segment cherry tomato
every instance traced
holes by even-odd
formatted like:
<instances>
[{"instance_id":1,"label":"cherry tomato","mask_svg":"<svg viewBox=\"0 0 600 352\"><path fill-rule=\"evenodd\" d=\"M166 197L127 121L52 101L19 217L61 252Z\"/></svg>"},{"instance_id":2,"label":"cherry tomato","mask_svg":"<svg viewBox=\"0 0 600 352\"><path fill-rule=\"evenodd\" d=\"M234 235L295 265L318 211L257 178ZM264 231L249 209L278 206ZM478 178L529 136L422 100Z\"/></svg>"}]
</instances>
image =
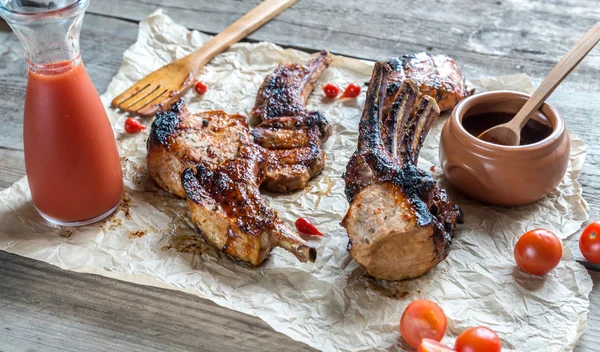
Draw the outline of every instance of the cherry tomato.
<instances>
[{"instance_id":1,"label":"cherry tomato","mask_svg":"<svg viewBox=\"0 0 600 352\"><path fill-rule=\"evenodd\" d=\"M350 83L340 98L340 99L347 98L355 98L359 96L361 91L361 87L358 84L354 83Z\"/></svg>"},{"instance_id":2,"label":"cherry tomato","mask_svg":"<svg viewBox=\"0 0 600 352\"><path fill-rule=\"evenodd\" d=\"M403 314L400 321L400 331L403 338L408 344L414 347L418 347L424 338L431 339L437 341L441 341L447 329L447 318L441 307L435 303L428 300L421 299L414 301L408 305Z\"/></svg>"},{"instance_id":3,"label":"cherry tomato","mask_svg":"<svg viewBox=\"0 0 600 352\"><path fill-rule=\"evenodd\" d=\"M299 232L315 236L323 236L323 235L308 219L304 218L298 218L295 224L296 227Z\"/></svg>"},{"instance_id":4,"label":"cherry tomato","mask_svg":"<svg viewBox=\"0 0 600 352\"><path fill-rule=\"evenodd\" d=\"M338 86L337 85L332 83L329 83L323 87L323 90L325 94L328 98L332 99L336 98L339 94L340 90Z\"/></svg>"},{"instance_id":5,"label":"cherry tomato","mask_svg":"<svg viewBox=\"0 0 600 352\"><path fill-rule=\"evenodd\" d=\"M438 342L437 341L425 338L426 339L423 339L416 352L455 352L454 350L449 347Z\"/></svg>"},{"instance_id":6,"label":"cherry tomato","mask_svg":"<svg viewBox=\"0 0 600 352\"><path fill-rule=\"evenodd\" d=\"M127 118L125 121L125 131L128 133L136 133L142 131L146 129L146 127L139 122L139 121L132 118Z\"/></svg>"},{"instance_id":7,"label":"cherry tomato","mask_svg":"<svg viewBox=\"0 0 600 352\"><path fill-rule=\"evenodd\" d=\"M514 249L514 257L519 268L528 273L535 275L542 276L553 270L560 262L562 255L562 245L560 240L550 231L543 229L535 229L524 234L517 243Z\"/></svg>"},{"instance_id":8,"label":"cherry tomato","mask_svg":"<svg viewBox=\"0 0 600 352\"><path fill-rule=\"evenodd\" d=\"M466 330L459 335L455 343L454 349L458 352L501 352L502 348L501 341L495 332L485 327L474 327Z\"/></svg>"},{"instance_id":9,"label":"cherry tomato","mask_svg":"<svg viewBox=\"0 0 600 352\"><path fill-rule=\"evenodd\" d=\"M582 253L587 260L595 264L600 264L600 221L596 221L587 226L580 238L579 242L579 246Z\"/></svg>"},{"instance_id":10,"label":"cherry tomato","mask_svg":"<svg viewBox=\"0 0 600 352\"><path fill-rule=\"evenodd\" d=\"M200 81L197 81L194 86L194 90L195 90L197 94L201 95L205 94L208 88L206 84Z\"/></svg>"}]
</instances>

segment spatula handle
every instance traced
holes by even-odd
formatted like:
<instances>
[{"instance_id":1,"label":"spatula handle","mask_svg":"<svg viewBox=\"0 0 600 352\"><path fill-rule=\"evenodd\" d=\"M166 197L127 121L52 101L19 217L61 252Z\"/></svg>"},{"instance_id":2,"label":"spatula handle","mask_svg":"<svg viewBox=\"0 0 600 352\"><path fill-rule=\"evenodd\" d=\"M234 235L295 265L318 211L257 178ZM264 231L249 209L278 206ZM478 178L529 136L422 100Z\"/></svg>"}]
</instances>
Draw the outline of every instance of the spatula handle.
<instances>
[{"instance_id":1,"label":"spatula handle","mask_svg":"<svg viewBox=\"0 0 600 352\"><path fill-rule=\"evenodd\" d=\"M209 40L198 50L181 60L190 60L195 69L194 75L196 75L199 69L207 63L213 58L233 45L294 4L297 0L265 0L256 7L228 27L217 35Z\"/></svg>"},{"instance_id":2,"label":"spatula handle","mask_svg":"<svg viewBox=\"0 0 600 352\"><path fill-rule=\"evenodd\" d=\"M583 36L575 45L558 63L535 91L531 97L521 109L515 117L511 120L509 124L516 127L520 130L525 124L531 114L537 111L544 102L556 88L564 79L581 61L600 40L600 23L598 23L587 32Z\"/></svg>"}]
</instances>

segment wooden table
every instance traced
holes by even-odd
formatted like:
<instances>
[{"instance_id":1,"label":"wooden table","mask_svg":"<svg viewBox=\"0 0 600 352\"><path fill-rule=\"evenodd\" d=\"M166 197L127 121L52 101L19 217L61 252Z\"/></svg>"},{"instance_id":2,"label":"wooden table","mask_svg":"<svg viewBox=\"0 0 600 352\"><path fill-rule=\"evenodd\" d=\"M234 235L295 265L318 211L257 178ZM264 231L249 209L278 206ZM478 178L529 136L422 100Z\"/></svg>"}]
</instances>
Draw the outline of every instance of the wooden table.
<instances>
[{"instance_id":1,"label":"wooden table","mask_svg":"<svg viewBox=\"0 0 600 352\"><path fill-rule=\"evenodd\" d=\"M301 0L286 12L249 37L250 41L270 41L284 46L313 51L324 48L338 54L374 60L425 50L435 53L445 53L455 58L468 78L526 72L538 83L575 41L600 18L600 9L596 0L423 0L419 2L404 0ZM89 351L93 350L128 351L240 350L255 351L308 350L307 346L275 332L259 319L219 307L208 301L174 291L145 287L96 276L63 271L44 263L0 252L0 351ZM87 68L99 91L103 92L121 64L122 54L136 39L139 21L161 6L180 24L212 34L217 33L257 4L260 0L104 0L92 1L82 30L82 49ZM600 219L600 148L596 139L600 134L600 48L597 48L561 86L551 100L566 117L568 127L589 144L588 156L580 180L584 188L584 197L589 202L591 219ZM7 187L25 175L22 148L22 113L27 69L21 46L6 24L0 22L0 189ZM591 272L595 286L590 298L589 331L581 338L577 351L600 351L600 274ZM581 258L575 239L569 243L577 258Z\"/></svg>"}]
</instances>

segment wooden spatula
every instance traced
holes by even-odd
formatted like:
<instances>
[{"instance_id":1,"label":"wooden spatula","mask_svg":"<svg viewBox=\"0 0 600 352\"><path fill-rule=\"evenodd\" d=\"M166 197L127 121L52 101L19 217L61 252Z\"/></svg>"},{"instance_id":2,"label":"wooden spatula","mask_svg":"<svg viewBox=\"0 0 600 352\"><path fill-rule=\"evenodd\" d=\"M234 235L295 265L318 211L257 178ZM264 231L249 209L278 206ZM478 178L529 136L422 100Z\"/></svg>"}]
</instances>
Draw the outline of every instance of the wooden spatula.
<instances>
[{"instance_id":1,"label":"wooden spatula","mask_svg":"<svg viewBox=\"0 0 600 352\"><path fill-rule=\"evenodd\" d=\"M166 107L179 99L194 83L200 69L214 57L245 37L295 3L298 0L266 0L223 31L206 42L200 49L185 57L177 60L153 72L116 97L112 102L112 106L124 111L142 116L149 116L154 114L161 106Z\"/></svg>"},{"instance_id":2,"label":"wooden spatula","mask_svg":"<svg viewBox=\"0 0 600 352\"><path fill-rule=\"evenodd\" d=\"M544 102L564 79L581 61L592 49L600 40L600 23L598 23L587 32L584 35L576 44L559 62L552 70L513 119L506 123L492 127L479 135L478 138L486 141L502 145L512 146L516 146L520 144L520 132L530 118L541 106Z\"/></svg>"}]
</instances>

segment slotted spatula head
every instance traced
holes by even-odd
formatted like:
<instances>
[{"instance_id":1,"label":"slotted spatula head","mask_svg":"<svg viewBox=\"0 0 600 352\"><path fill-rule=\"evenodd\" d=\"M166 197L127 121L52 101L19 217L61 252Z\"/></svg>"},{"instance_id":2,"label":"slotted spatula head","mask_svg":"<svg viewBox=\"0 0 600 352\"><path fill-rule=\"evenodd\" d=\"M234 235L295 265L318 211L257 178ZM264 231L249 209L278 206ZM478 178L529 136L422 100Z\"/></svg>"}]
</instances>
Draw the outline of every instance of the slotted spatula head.
<instances>
[{"instance_id":1,"label":"slotted spatula head","mask_svg":"<svg viewBox=\"0 0 600 352\"><path fill-rule=\"evenodd\" d=\"M112 106L128 113L143 116L150 116L156 113L162 107L166 108L176 101L194 84L197 71L196 65L189 62L188 57L175 61L153 72L138 82L114 99L111 104Z\"/></svg>"}]
</instances>

